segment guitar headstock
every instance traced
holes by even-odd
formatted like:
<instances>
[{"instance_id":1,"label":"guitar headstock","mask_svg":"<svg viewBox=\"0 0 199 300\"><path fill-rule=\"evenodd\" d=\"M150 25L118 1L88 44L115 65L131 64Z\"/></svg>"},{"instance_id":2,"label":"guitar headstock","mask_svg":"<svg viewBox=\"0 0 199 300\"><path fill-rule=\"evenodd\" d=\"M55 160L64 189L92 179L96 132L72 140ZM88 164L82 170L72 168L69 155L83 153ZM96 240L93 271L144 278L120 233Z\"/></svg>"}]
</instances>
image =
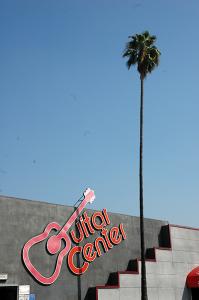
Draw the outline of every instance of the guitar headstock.
<instances>
[{"instance_id":1,"label":"guitar headstock","mask_svg":"<svg viewBox=\"0 0 199 300\"><path fill-rule=\"evenodd\" d=\"M87 203L89 203L87 202L91 203L95 200L95 196L94 191L89 188L87 188L83 194L85 199L86 199Z\"/></svg>"}]
</instances>

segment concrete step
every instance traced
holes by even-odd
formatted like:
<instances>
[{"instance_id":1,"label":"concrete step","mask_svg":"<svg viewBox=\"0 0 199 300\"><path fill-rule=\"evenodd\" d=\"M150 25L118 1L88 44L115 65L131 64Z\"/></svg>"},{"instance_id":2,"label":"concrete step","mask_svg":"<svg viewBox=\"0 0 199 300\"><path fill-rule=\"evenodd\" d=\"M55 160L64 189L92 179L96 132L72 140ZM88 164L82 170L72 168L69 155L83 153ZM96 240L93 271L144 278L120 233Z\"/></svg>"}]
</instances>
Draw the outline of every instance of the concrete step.
<instances>
[{"instance_id":1,"label":"concrete step","mask_svg":"<svg viewBox=\"0 0 199 300\"><path fill-rule=\"evenodd\" d=\"M160 247L151 248L146 251L146 272L147 276L148 298L150 300L172 300L191 299L190 291L186 287L186 277L190 270L199 265L199 231L191 228L180 227L173 225L169 225L167 226L163 226L159 239ZM140 259L135 259L130 261L126 271L122 272L118 272L111 274L106 286L96 287L96 300L127 300L129 299L140 300L141 280L141 263Z\"/></svg>"}]
</instances>

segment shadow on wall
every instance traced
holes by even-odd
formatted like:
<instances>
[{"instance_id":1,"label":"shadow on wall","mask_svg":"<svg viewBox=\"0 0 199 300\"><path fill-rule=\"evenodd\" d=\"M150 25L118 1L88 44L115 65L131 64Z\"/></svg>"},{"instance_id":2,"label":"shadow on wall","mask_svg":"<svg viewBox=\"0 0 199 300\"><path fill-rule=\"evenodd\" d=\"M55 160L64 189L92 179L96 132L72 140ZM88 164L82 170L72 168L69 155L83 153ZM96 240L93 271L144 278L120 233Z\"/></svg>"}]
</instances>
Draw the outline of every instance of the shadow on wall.
<instances>
[{"instance_id":1,"label":"shadow on wall","mask_svg":"<svg viewBox=\"0 0 199 300\"><path fill-rule=\"evenodd\" d=\"M85 297L84 300L95 300L96 298L96 288L89 288Z\"/></svg>"},{"instance_id":2,"label":"shadow on wall","mask_svg":"<svg viewBox=\"0 0 199 300\"><path fill-rule=\"evenodd\" d=\"M185 286L184 287L184 292L183 290L182 300L191 300L192 299L191 290L189 289Z\"/></svg>"}]
</instances>

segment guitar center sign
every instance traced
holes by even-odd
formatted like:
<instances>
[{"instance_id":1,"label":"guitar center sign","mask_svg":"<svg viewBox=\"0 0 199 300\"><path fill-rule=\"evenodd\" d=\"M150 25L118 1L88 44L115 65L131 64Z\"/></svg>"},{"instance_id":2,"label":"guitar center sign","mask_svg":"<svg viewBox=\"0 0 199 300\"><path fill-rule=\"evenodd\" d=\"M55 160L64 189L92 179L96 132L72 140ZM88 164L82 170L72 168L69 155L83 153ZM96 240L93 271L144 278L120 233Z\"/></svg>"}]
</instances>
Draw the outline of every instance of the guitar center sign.
<instances>
[{"instance_id":1,"label":"guitar center sign","mask_svg":"<svg viewBox=\"0 0 199 300\"><path fill-rule=\"evenodd\" d=\"M48 224L42 233L30 239L24 246L22 252L22 258L25 265L28 270L37 281L45 285L49 285L55 282L59 275L62 267L63 260L67 255L67 261L69 269L76 275L80 275L84 273L88 270L90 264L98 257L102 255L102 251L107 252L115 246L119 244L126 239L126 234L122 223L108 230L106 227L111 223L106 209L104 209L100 212L96 212L90 217L88 216L86 211L81 215L82 211L86 207L87 203L91 203L94 201L95 197L94 191L89 188L83 193L83 199L72 215L62 227L58 223L54 222ZM49 278L41 274L36 268L31 261L29 254L30 249L37 244L45 240L47 241L46 248L48 253L52 255L58 255L54 272ZM96 233L96 232L100 232L100 236L97 237L94 242L90 242L82 246L80 244L83 240ZM77 254L81 254L83 258L83 263L80 267L76 265L74 257ZM69 230L76 220L76 229ZM76 244L76 245L72 247L72 242ZM64 241L64 247L62 246Z\"/></svg>"}]
</instances>

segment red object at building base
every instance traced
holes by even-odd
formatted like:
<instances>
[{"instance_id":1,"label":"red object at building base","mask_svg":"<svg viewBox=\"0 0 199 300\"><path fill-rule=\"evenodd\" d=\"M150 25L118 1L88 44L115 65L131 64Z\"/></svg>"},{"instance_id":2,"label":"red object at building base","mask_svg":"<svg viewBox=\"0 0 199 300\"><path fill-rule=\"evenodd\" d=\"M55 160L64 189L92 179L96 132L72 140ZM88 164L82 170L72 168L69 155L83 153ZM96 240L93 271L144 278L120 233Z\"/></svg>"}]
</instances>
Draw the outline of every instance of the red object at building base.
<instances>
[{"instance_id":1,"label":"red object at building base","mask_svg":"<svg viewBox=\"0 0 199 300\"><path fill-rule=\"evenodd\" d=\"M189 288L199 288L199 267L197 267L193 269L188 275L186 281L188 289Z\"/></svg>"}]
</instances>

